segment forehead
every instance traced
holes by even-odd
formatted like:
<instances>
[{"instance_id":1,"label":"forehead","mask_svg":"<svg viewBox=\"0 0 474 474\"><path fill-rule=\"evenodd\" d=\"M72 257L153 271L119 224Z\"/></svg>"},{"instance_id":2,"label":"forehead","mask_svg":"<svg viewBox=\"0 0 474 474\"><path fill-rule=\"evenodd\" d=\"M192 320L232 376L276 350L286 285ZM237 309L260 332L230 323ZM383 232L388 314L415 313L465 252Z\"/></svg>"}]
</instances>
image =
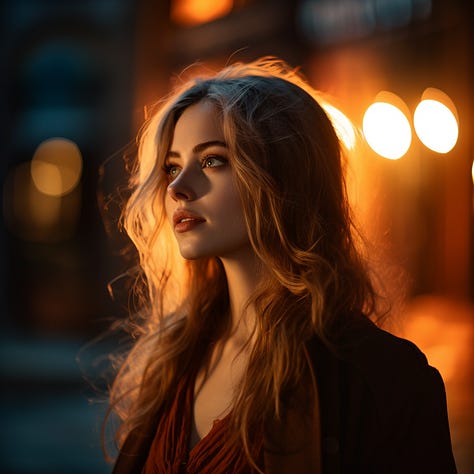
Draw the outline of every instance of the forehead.
<instances>
[{"instance_id":1,"label":"forehead","mask_svg":"<svg viewBox=\"0 0 474 474\"><path fill-rule=\"evenodd\" d=\"M223 131L221 118L215 106L207 101L201 101L186 108L179 118L175 126L171 147L171 151L184 151L195 146L197 144L212 141L225 141Z\"/></svg>"}]
</instances>

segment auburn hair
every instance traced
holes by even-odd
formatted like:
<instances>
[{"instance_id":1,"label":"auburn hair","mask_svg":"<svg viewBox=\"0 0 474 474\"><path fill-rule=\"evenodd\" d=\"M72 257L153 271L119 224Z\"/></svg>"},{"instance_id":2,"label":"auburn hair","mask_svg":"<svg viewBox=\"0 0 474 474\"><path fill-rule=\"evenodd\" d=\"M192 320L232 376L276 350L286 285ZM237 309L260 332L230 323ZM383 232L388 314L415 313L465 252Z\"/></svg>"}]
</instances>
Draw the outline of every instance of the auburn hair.
<instances>
[{"instance_id":1,"label":"auburn hair","mask_svg":"<svg viewBox=\"0 0 474 474\"><path fill-rule=\"evenodd\" d=\"M140 135L138 154L130 182L132 193L123 213L123 225L138 251L142 302L139 313L130 316L135 343L124 359L110 392L111 406L123 420L116 434L120 445L128 433L162 408L173 396L180 378L204 365L210 354L212 344L220 339L229 328L228 295L225 273L219 259L209 258L185 261L180 255L164 210L164 199L168 182L163 166L172 141L175 123L186 108L200 101L210 102L220 115L231 164L242 203L250 242L268 278L262 279L248 303L254 306L257 317L250 358L231 412L232 439L240 443L254 467L250 433L269 417L280 415L282 395L293 389L310 369L303 344L315 335L329 345L332 335L340 322L354 314L369 314L374 310L375 294L363 260L358 250L345 188L344 169L340 143L332 123L322 107L322 97L294 70L281 60L263 57L255 62L234 64L209 77L193 78L174 91L149 118Z\"/></svg>"}]
</instances>

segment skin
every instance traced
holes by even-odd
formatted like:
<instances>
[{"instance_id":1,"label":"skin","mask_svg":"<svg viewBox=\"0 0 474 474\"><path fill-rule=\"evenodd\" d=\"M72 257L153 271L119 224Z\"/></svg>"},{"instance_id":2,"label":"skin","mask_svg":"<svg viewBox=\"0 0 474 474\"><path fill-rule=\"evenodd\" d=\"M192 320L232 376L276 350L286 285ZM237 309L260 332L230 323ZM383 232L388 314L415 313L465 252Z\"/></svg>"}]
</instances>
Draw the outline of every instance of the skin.
<instances>
[{"instance_id":1,"label":"skin","mask_svg":"<svg viewBox=\"0 0 474 474\"><path fill-rule=\"evenodd\" d=\"M170 182L165 205L168 218L173 228L182 256L187 259L215 256L224 259L238 259L245 258L252 253L245 225L241 202L235 184L223 133L218 121L218 117L213 107L207 102L200 102L185 110L176 125L170 151L165 165L167 169ZM203 220L189 230L181 231L178 226L174 227L173 214L181 209Z\"/></svg>"},{"instance_id":2,"label":"skin","mask_svg":"<svg viewBox=\"0 0 474 474\"><path fill-rule=\"evenodd\" d=\"M169 183L165 203L166 213L174 232L182 256L187 259L195 259L205 257L216 257L220 259L225 270L229 289L230 307L233 329L230 334L215 347L209 367L203 368L196 378L191 448L209 432L215 420L224 417L230 410L240 381L247 364L250 345L246 344L253 326L255 316L252 306L243 312L245 304L259 280L258 262L248 238L241 201L235 183L230 158L218 113L210 102L202 101L187 108L176 123L171 147L165 165Z\"/></svg>"}]
</instances>

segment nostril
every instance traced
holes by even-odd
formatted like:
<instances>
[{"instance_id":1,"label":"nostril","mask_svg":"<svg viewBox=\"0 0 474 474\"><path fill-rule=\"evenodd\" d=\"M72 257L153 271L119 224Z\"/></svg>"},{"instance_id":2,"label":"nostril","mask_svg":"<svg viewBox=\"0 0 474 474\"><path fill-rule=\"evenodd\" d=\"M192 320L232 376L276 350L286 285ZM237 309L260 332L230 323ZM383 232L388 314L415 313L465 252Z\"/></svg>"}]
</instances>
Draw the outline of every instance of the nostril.
<instances>
[{"instance_id":1,"label":"nostril","mask_svg":"<svg viewBox=\"0 0 474 474\"><path fill-rule=\"evenodd\" d=\"M181 185L178 187L174 181L173 183L169 184L167 188L168 193L171 197L172 199L177 200L189 200L193 199L193 192L189 189Z\"/></svg>"},{"instance_id":2,"label":"nostril","mask_svg":"<svg viewBox=\"0 0 474 474\"><path fill-rule=\"evenodd\" d=\"M178 193L175 193L176 198L179 199L183 199L187 200L189 199L189 195L185 193L181 192L176 192Z\"/></svg>"}]
</instances>

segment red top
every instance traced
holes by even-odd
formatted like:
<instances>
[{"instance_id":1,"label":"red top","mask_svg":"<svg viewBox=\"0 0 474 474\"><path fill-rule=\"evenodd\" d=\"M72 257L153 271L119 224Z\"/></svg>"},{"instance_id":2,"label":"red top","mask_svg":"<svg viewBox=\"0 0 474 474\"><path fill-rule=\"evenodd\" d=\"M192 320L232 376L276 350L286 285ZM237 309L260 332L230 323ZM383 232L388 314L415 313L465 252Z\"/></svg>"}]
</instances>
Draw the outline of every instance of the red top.
<instances>
[{"instance_id":1,"label":"red top","mask_svg":"<svg viewBox=\"0 0 474 474\"><path fill-rule=\"evenodd\" d=\"M194 385L194 379L183 381L179 384L176 396L168 412L161 419L146 462L141 474L192 474L196 473L205 474L246 474L256 472L249 464L243 451L237 446L226 444L228 426L230 415L215 421L209 433L205 436L189 451L192 422L192 412Z\"/></svg>"}]
</instances>

